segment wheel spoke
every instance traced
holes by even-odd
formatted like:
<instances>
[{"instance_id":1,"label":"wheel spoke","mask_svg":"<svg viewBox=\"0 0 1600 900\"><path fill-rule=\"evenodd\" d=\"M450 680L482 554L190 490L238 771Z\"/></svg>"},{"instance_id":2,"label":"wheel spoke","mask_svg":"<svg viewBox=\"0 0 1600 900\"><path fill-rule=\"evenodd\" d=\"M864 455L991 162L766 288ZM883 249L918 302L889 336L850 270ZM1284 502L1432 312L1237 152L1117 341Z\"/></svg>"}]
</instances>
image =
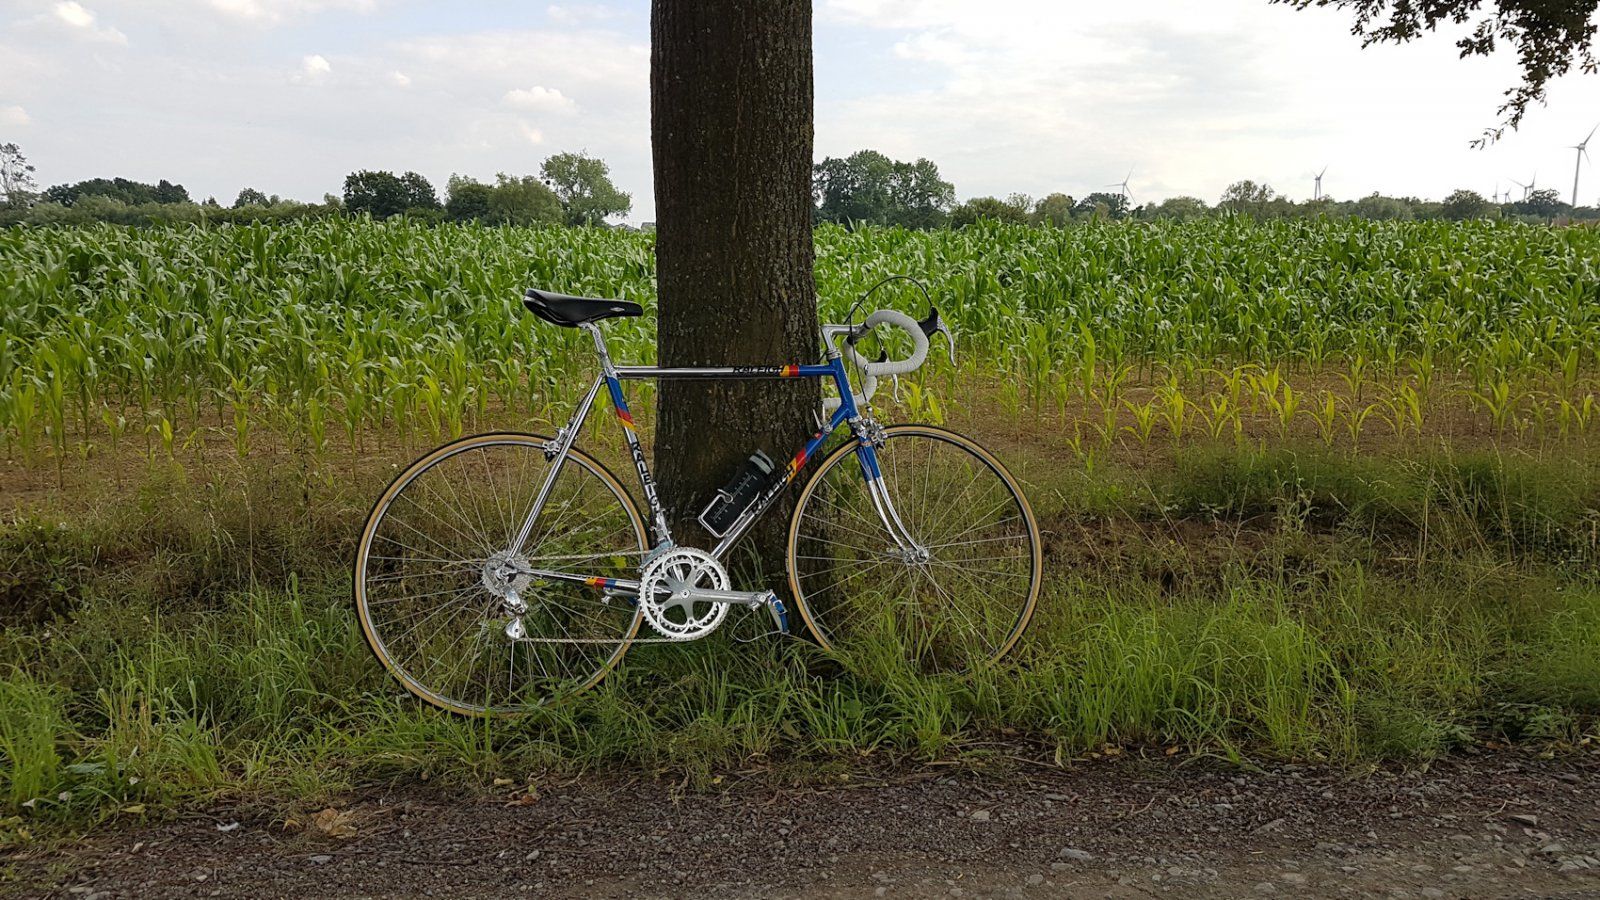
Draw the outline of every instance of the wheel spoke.
<instances>
[{"instance_id":1,"label":"wheel spoke","mask_svg":"<svg viewBox=\"0 0 1600 900\"><path fill-rule=\"evenodd\" d=\"M512 558L507 550L533 498L549 471L541 438L489 436L468 439L430 456L430 462L403 473L374 512L358 555L358 607L372 644L403 683L431 702L461 712L510 712L588 687L618 660L638 627L638 613L631 605L596 602L600 595L587 585L533 579L526 570L552 565L583 569L582 575L612 578L634 578L645 549L645 526L621 487L595 463L575 451L564 464L522 554ZM513 641L505 632L513 617L508 593L514 588L527 609L520 615L528 642Z\"/></svg>"},{"instance_id":2,"label":"wheel spoke","mask_svg":"<svg viewBox=\"0 0 1600 900\"><path fill-rule=\"evenodd\" d=\"M858 468L849 452L830 456L803 493L789 550L793 586L800 609L825 645L846 649L886 627L894 628L913 665L926 670L961 670L1006 653L1032 613L1037 597L1040 548L1032 516L1014 481L964 438L931 429L899 425L889 429L879 454L882 486L895 513L927 557L902 549L878 518Z\"/></svg>"}]
</instances>

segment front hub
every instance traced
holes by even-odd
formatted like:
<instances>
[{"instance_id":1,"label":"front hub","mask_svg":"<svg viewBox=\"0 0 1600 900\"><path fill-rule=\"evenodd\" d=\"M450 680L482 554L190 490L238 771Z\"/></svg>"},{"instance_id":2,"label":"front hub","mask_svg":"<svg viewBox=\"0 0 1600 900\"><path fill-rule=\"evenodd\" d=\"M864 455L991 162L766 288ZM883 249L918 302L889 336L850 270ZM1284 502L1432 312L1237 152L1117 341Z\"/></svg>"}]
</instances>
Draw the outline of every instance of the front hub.
<instances>
[{"instance_id":1,"label":"front hub","mask_svg":"<svg viewBox=\"0 0 1600 900\"><path fill-rule=\"evenodd\" d=\"M897 559L908 566L915 566L926 565L931 560L931 554L927 549L919 546L896 548L889 550L887 555L892 559Z\"/></svg>"}]
</instances>

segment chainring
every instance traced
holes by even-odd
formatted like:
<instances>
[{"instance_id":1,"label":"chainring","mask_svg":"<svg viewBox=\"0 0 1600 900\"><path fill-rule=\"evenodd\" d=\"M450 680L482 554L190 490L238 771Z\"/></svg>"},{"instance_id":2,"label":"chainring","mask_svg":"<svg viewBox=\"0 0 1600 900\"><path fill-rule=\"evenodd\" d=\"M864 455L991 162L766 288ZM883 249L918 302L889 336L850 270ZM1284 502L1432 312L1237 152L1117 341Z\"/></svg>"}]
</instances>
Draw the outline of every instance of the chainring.
<instances>
[{"instance_id":1,"label":"chainring","mask_svg":"<svg viewBox=\"0 0 1600 900\"><path fill-rule=\"evenodd\" d=\"M726 571L716 559L704 551L692 548L673 548L652 559L641 574L639 602L645 618L656 631L669 640L690 641L702 638L715 631L727 616L729 604L691 599L684 594L691 589L728 590L729 580Z\"/></svg>"}]
</instances>

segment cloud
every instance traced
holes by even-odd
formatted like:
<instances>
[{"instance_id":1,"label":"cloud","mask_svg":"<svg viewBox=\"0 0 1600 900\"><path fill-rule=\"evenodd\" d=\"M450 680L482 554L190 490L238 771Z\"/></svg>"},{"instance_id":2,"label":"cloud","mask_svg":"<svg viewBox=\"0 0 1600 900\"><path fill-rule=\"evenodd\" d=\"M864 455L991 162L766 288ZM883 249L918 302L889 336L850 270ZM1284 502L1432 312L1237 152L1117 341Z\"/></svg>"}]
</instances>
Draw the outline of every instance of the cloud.
<instances>
[{"instance_id":1,"label":"cloud","mask_svg":"<svg viewBox=\"0 0 1600 900\"><path fill-rule=\"evenodd\" d=\"M595 28L454 29L406 20L403 27L386 18L382 34L330 18L267 32L214 14L206 0L165 0L150 7L187 10L186 20L160 19L160 27L193 38L158 47L134 34L137 48L105 62L85 53L51 11L52 0L36 1L45 18L16 39L0 24L0 105L24 105L35 122L26 130L12 128L57 182L110 174L182 181L195 196L233 197L244 184L285 196L311 200L338 188L346 174L363 169L421 172L441 187L452 172L490 180L496 173L533 174L550 153L585 148L609 162L615 180L647 206L650 190L648 47L641 21ZM106 19L122 21L145 0L78 0ZM108 121L124 122L115 153L94 138ZM535 107L515 105L505 99L511 89L525 89Z\"/></svg>"},{"instance_id":2,"label":"cloud","mask_svg":"<svg viewBox=\"0 0 1600 900\"><path fill-rule=\"evenodd\" d=\"M965 44L946 35L933 32L922 32L899 42L893 48L894 55L898 58L931 62L947 65L958 65L969 61L974 57Z\"/></svg>"},{"instance_id":3,"label":"cloud","mask_svg":"<svg viewBox=\"0 0 1600 900\"><path fill-rule=\"evenodd\" d=\"M1182 0L1153 0L1086 11L1077 5L1001 0L824 0L818 7L819 21L882 34L884 77L854 88L842 102L818 105L818 155L837 155L872 146L899 158L932 157L963 197L1024 191L1038 195L1059 189L1078 195L1123 178L1133 164L1135 195L1212 192L1213 179L1233 177L1244 160L1282 152L1285 133L1311 134L1322 124L1296 111L1290 80L1274 74L1273 33L1263 30L1260 11L1246 12L1241 2L1220 3L1201 18Z\"/></svg>"},{"instance_id":4,"label":"cloud","mask_svg":"<svg viewBox=\"0 0 1600 900\"><path fill-rule=\"evenodd\" d=\"M96 16L78 3L69 1L55 4L54 10L56 17L70 26L76 28L92 28Z\"/></svg>"},{"instance_id":5,"label":"cloud","mask_svg":"<svg viewBox=\"0 0 1600 900\"><path fill-rule=\"evenodd\" d=\"M1313 188L1305 173L1331 163L1324 189L1344 199L1376 190L1437 196L1464 185L1487 195L1497 179L1572 170L1571 146L1588 133L1600 103L1600 77L1566 78L1517 135L1481 154L1464 145L1488 123L1516 62L1459 61L1448 38L1362 52L1350 36L1347 12L1277 8L1258 0L1141 0L1137 3L1086 4L1041 0L816 0L816 146L818 157L872 147L901 159L931 158L963 196L1061 191L1080 196L1134 172L1131 188L1140 200L1190 193L1214 202L1228 181L1249 177L1303 197ZM387 0L61 0L0 0L0 129L28 121L27 147L61 182L110 174L183 180L195 194L232 197L245 182L287 196L318 198L357 168L416 170L440 183L454 171L478 177L533 172L547 153L585 147L610 163L618 183L635 194L636 218L651 219L648 5L554 0L484 11L476 4L403 4ZM108 24L138 23L127 50L91 39ZM1582 191L1589 202L1600 184L1586 167ZM116 147L97 139L110 123L118 130Z\"/></svg>"},{"instance_id":6,"label":"cloud","mask_svg":"<svg viewBox=\"0 0 1600 900\"><path fill-rule=\"evenodd\" d=\"M601 5L583 5L573 6L558 4L552 4L547 9L547 14L553 22L565 25L577 25L614 18L616 14L611 10Z\"/></svg>"},{"instance_id":7,"label":"cloud","mask_svg":"<svg viewBox=\"0 0 1600 900\"><path fill-rule=\"evenodd\" d=\"M1548 108L1535 111L1519 132L1488 153L1469 151L1467 142L1493 121L1501 91L1516 78L1514 57L1461 61L1447 34L1408 46L1364 49L1349 34L1349 13L1323 8L1300 12L1251 0L1211 0L1201 16L1192 0L1143 0L1136 4L1076 4L1027 0L818 0L817 154L838 156L869 146L899 158L932 157L962 197L1023 191L1038 195L1059 189L1079 196L1121 179L1134 166L1132 189L1140 200L1190 193L1214 202L1228 182L1249 177L1299 197L1314 190L1310 174L1332 163L1324 189L1344 199L1375 191L1440 197L1465 184L1487 195L1498 176L1572 166L1551 148L1569 146L1588 132L1600 95L1600 79L1573 75L1553 87ZM849 50L848 65L865 75L832 76L828 44Z\"/></svg>"},{"instance_id":8,"label":"cloud","mask_svg":"<svg viewBox=\"0 0 1600 900\"><path fill-rule=\"evenodd\" d=\"M90 40L124 45L128 43L127 36L115 28L104 26L97 26L97 15L75 0L63 0L54 4L52 9L55 20L63 24L80 36Z\"/></svg>"},{"instance_id":9,"label":"cloud","mask_svg":"<svg viewBox=\"0 0 1600 900\"><path fill-rule=\"evenodd\" d=\"M507 104L517 108L550 113L571 113L577 111L576 103L556 89L535 86L527 89L515 89L507 92L503 99Z\"/></svg>"},{"instance_id":10,"label":"cloud","mask_svg":"<svg viewBox=\"0 0 1600 900\"><path fill-rule=\"evenodd\" d=\"M311 54L303 58L300 70L293 80L299 83L318 83L324 80L332 71L331 63L323 56L319 54Z\"/></svg>"},{"instance_id":11,"label":"cloud","mask_svg":"<svg viewBox=\"0 0 1600 900\"><path fill-rule=\"evenodd\" d=\"M903 29L924 28L940 23L948 23L962 18L964 5L976 17L1000 18L994 0L982 4L964 3L959 0L826 0L819 11L823 19L850 24L881 28L896 28Z\"/></svg>"},{"instance_id":12,"label":"cloud","mask_svg":"<svg viewBox=\"0 0 1600 900\"><path fill-rule=\"evenodd\" d=\"M363 13L371 12L378 7L378 0L205 0L206 6L231 18L267 26L277 25L292 19L310 16L333 10L345 10Z\"/></svg>"}]
</instances>

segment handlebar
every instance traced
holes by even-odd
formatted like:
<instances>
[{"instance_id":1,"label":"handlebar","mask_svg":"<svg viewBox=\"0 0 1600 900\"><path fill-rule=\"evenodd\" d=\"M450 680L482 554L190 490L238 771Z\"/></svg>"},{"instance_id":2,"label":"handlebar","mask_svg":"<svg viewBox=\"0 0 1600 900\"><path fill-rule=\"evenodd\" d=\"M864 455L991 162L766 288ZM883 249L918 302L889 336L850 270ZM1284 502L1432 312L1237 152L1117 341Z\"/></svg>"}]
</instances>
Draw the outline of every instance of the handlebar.
<instances>
[{"instance_id":1,"label":"handlebar","mask_svg":"<svg viewBox=\"0 0 1600 900\"><path fill-rule=\"evenodd\" d=\"M951 332L941 321L936 308L930 307L930 315L920 322L895 309L880 309L868 316L861 326L841 325L823 325L823 339L830 347L841 336L846 339L841 349L862 372L861 392L853 395L857 405L865 405L875 393L879 376L894 377L916 371L926 362L931 336L941 334L945 337L952 364L954 360L954 344ZM904 331L913 341L913 351L904 360L890 360L883 358L873 361L860 354L854 345L879 325L887 325ZM840 398L824 398L823 413L830 416L841 404Z\"/></svg>"},{"instance_id":2,"label":"handlebar","mask_svg":"<svg viewBox=\"0 0 1600 900\"><path fill-rule=\"evenodd\" d=\"M918 327L918 323L908 315L892 309L881 309L868 316L859 335L847 338L844 352L849 355L865 374L873 376L890 376L910 373L920 367L926 359L928 348L928 337ZM855 348L855 341L880 324L887 324L906 332L913 340L913 351L906 359L894 361L884 360L871 361L862 356Z\"/></svg>"}]
</instances>

